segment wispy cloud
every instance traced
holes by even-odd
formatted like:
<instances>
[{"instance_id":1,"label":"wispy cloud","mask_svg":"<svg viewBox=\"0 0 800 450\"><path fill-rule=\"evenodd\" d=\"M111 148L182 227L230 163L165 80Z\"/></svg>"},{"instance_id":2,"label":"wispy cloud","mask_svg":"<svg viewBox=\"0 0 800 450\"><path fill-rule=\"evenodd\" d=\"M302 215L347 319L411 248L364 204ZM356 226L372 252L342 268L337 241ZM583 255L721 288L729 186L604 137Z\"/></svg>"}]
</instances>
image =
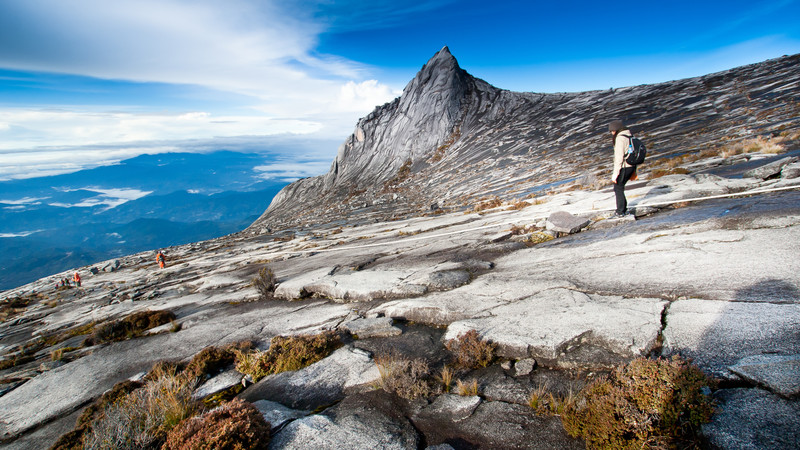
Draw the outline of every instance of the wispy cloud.
<instances>
[{"instance_id":1,"label":"wispy cloud","mask_svg":"<svg viewBox=\"0 0 800 450\"><path fill-rule=\"evenodd\" d=\"M54 104L52 108L0 106L0 150L26 150L42 147L61 147L171 140L204 139L242 135L309 134L342 139L361 115L398 95L400 91L369 77L370 67L336 56L316 53L317 38L327 27L323 20L300 13L296 7L279 1L231 0L224 2L207 0L38 0L34 2L13 0L0 3L0 67L14 70L69 74L96 78L177 85L197 85L216 92L228 92L238 96L237 112L220 113L211 109L143 111L141 105L116 105L112 108L89 107L78 104ZM37 155L26 151L7 156L34 164ZM71 161L64 160L50 170L69 171Z\"/></svg>"}]
</instances>

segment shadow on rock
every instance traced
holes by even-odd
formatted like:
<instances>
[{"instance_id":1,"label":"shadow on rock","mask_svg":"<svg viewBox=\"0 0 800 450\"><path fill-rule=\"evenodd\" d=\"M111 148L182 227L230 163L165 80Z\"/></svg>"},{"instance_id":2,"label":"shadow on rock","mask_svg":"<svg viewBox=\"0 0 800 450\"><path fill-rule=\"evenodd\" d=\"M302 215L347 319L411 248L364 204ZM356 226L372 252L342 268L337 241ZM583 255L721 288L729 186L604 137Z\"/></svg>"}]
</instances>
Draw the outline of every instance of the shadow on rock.
<instances>
[{"instance_id":1,"label":"shadow on rock","mask_svg":"<svg viewBox=\"0 0 800 450\"><path fill-rule=\"evenodd\" d=\"M800 289L796 286L786 281L778 279L766 279L744 288L737 291L735 297L737 301L756 302L785 303L800 303Z\"/></svg>"}]
</instances>

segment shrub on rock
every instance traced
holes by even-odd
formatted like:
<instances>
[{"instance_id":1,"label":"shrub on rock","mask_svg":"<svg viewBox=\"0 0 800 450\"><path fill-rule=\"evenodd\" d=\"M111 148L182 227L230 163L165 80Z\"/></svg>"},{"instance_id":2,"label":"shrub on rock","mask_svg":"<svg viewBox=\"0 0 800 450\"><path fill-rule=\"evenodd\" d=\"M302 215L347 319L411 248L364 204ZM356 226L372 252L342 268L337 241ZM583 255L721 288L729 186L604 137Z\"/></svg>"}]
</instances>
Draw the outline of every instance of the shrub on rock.
<instances>
[{"instance_id":1,"label":"shrub on rock","mask_svg":"<svg viewBox=\"0 0 800 450\"><path fill-rule=\"evenodd\" d=\"M163 371L157 366L149 375L144 386L125 395L113 402L107 404L93 421L84 436L84 448L89 449L112 448L156 448L164 442L168 432L182 421L196 413L198 407L191 397L195 384L187 381L176 371Z\"/></svg>"},{"instance_id":2,"label":"shrub on rock","mask_svg":"<svg viewBox=\"0 0 800 450\"><path fill-rule=\"evenodd\" d=\"M316 335L278 336L272 338L270 348L264 352L251 352L237 351L236 368L239 372L250 375L255 382L267 375L288 371L293 371L301 369L323 359L342 345L339 336L333 332L326 332Z\"/></svg>"},{"instance_id":3,"label":"shrub on rock","mask_svg":"<svg viewBox=\"0 0 800 450\"><path fill-rule=\"evenodd\" d=\"M377 386L388 392L392 392L401 397L412 400L417 398L430 396L431 390L428 380L430 376L430 370L426 361L420 358L415 359L411 359L389 355L377 357L375 361L380 373L380 380Z\"/></svg>"},{"instance_id":4,"label":"shrub on rock","mask_svg":"<svg viewBox=\"0 0 800 450\"><path fill-rule=\"evenodd\" d=\"M277 280L273 272L269 267L265 266L259 272L257 276L252 279L252 284L259 292L262 300L268 300L273 298L277 285Z\"/></svg>"},{"instance_id":5,"label":"shrub on rock","mask_svg":"<svg viewBox=\"0 0 800 450\"><path fill-rule=\"evenodd\" d=\"M582 437L590 448L664 448L678 446L695 441L702 424L709 421L713 411L712 400L702 392L702 388L709 385L710 381L700 369L675 356L672 360L660 359L654 360L639 358L615 370L607 378L595 381L584 389L576 402L569 406L562 416L562 421L567 432L574 437Z\"/></svg>"},{"instance_id":6,"label":"shrub on rock","mask_svg":"<svg viewBox=\"0 0 800 450\"><path fill-rule=\"evenodd\" d=\"M201 416L187 419L182 422L169 433L163 448L169 450L242 449L266 449L270 439L270 426L255 406L240 399L236 399Z\"/></svg>"},{"instance_id":7,"label":"shrub on rock","mask_svg":"<svg viewBox=\"0 0 800 450\"><path fill-rule=\"evenodd\" d=\"M249 351L252 347L252 343L247 341L233 343L223 347L208 346L194 356L183 371L184 376L188 379L197 378L203 379L216 373L235 362L237 351Z\"/></svg>"},{"instance_id":8,"label":"shrub on rock","mask_svg":"<svg viewBox=\"0 0 800 450\"><path fill-rule=\"evenodd\" d=\"M115 320L94 328L92 336L86 340L95 345L108 342L120 341L134 338L140 336L146 331L152 328L169 323L176 318L172 312L163 310L152 311L148 310L135 313L120 320Z\"/></svg>"},{"instance_id":9,"label":"shrub on rock","mask_svg":"<svg viewBox=\"0 0 800 450\"><path fill-rule=\"evenodd\" d=\"M469 330L465 334L461 335L456 339L451 339L445 344L446 348L454 354L456 361L456 365L464 369L475 369L487 366L492 363L495 358L496 344L483 339L479 335L476 330Z\"/></svg>"}]
</instances>

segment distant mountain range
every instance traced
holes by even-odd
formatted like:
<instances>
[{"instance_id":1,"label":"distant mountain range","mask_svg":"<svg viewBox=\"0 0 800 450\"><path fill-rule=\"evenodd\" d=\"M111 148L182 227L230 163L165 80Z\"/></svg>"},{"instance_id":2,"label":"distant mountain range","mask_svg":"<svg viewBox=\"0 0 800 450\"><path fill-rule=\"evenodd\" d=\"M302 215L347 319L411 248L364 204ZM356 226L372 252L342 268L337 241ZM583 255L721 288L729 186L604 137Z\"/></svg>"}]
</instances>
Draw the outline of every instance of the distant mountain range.
<instances>
[{"instance_id":1,"label":"distant mountain range","mask_svg":"<svg viewBox=\"0 0 800 450\"><path fill-rule=\"evenodd\" d=\"M273 162L267 155L219 151L207 154L173 153L140 156L112 165L62 175L0 182L0 289L9 289L53 273L132 253L214 238L242 230L254 221L266 208L274 196L289 181L281 179L264 180L255 168Z\"/></svg>"}]
</instances>

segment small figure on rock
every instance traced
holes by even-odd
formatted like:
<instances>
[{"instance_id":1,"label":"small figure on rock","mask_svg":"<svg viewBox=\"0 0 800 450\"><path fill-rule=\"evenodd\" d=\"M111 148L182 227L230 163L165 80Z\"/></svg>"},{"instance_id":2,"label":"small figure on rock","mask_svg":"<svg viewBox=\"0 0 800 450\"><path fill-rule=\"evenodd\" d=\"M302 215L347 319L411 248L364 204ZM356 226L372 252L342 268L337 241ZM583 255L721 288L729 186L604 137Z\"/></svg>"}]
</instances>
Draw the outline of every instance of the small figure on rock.
<instances>
[{"instance_id":1,"label":"small figure on rock","mask_svg":"<svg viewBox=\"0 0 800 450\"><path fill-rule=\"evenodd\" d=\"M612 135L612 140L614 148L614 160L613 173L611 178L614 185L614 189L616 200L616 207L615 218L622 217L627 213L627 200L624 193L625 186L628 181L637 179L636 172L636 166L629 164L626 158L626 152L631 142L633 136L630 130L625 126L621 120L614 120L609 124L608 128Z\"/></svg>"},{"instance_id":2,"label":"small figure on rock","mask_svg":"<svg viewBox=\"0 0 800 450\"><path fill-rule=\"evenodd\" d=\"M165 256L162 251L159 251L157 255L156 259L161 269L165 268L165 260L166 262Z\"/></svg>"},{"instance_id":3,"label":"small figure on rock","mask_svg":"<svg viewBox=\"0 0 800 450\"><path fill-rule=\"evenodd\" d=\"M76 287L81 287L81 278L78 272L75 272L74 276L74 280Z\"/></svg>"}]
</instances>

